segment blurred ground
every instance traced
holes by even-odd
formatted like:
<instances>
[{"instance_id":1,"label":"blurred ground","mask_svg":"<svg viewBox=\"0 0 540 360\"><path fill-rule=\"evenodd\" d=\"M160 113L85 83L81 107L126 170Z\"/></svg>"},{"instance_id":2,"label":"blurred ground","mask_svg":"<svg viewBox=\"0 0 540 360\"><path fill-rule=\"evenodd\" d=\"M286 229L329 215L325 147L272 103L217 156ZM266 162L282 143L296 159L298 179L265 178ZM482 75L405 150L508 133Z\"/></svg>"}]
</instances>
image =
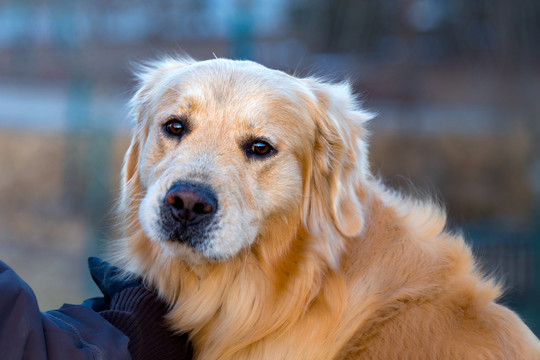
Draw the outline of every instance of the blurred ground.
<instances>
[{"instance_id":1,"label":"blurred ground","mask_svg":"<svg viewBox=\"0 0 540 360\"><path fill-rule=\"evenodd\" d=\"M80 294L84 292L85 283L81 281L83 277L83 258L86 253L86 228L88 224L80 214L69 211L66 204L61 201L63 193L62 187L64 139L62 135L29 135L19 131L9 131L3 130L0 134L0 166L3 174L0 178L0 253L3 260L18 271L20 276L30 282L39 295L40 302L45 302L45 306L62 305L57 302L80 302Z\"/></svg>"},{"instance_id":2,"label":"blurred ground","mask_svg":"<svg viewBox=\"0 0 540 360\"><path fill-rule=\"evenodd\" d=\"M38 296L38 301L42 309L58 308L64 303L79 303L87 297L100 295L91 282L86 265L87 256L100 255L102 251L101 241L106 242L112 223L109 217L112 213L113 201L101 199L97 209L89 210L96 199L91 197L96 184L88 183L102 180L88 174L96 168L84 170L84 166L92 166L80 149L93 144L86 138L78 137L75 152L72 142L67 140L64 134L32 129L12 129L0 131L0 168L2 172L0 179L0 258L15 269L23 279L28 282ZM106 198L116 197L122 153L127 147L127 137L123 136L112 144L113 156L98 160L117 170L111 173L110 184L98 184ZM79 166L68 168L68 164L83 161Z\"/></svg>"}]
</instances>

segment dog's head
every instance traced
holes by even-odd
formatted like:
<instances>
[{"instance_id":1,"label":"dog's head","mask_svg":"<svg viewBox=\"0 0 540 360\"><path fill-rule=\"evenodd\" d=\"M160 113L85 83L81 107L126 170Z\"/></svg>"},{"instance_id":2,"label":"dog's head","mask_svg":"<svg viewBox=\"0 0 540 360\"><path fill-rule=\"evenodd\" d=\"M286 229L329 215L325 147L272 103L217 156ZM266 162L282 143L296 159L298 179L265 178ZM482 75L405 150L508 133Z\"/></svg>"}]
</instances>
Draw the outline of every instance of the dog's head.
<instances>
[{"instance_id":1,"label":"dog's head","mask_svg":"<svg viewBox=\"0 0 540 360\"><path fill-rule=\"evenodd\" d=\"M315 236L325 237L330 232L339 232L343 236L354 236L361 231L363 222L361 185L368 175L363 123L370 116L359 110L347 84L327 84L311 78L301 79L250 62L219 59L199 62L188 59L168 59L146 66L140 73L140 86L131 103L137 127L124 162L121 208L127 217L137 214L136 226L140 225L149 240L160 245L165 254L193 263L225 261L257 244L264 247L264 234L280 226L298 229L302 227ZM329 243L318 244L333 262L341 249L341 245Z\"/></svg>"}]
</instances>

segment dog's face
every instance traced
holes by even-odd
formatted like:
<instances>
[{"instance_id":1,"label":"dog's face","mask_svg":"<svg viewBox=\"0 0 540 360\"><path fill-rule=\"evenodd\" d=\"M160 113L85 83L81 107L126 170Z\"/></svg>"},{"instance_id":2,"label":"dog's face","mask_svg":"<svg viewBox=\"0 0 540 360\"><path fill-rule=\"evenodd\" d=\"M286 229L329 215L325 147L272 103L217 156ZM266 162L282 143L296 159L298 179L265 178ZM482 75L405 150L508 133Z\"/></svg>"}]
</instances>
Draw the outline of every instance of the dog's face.
<instances>
[{"instance_id":1,"label":"dog's face","mask_svg":"<svg viewBox=\"0 0 540 360\"><path fill-rule=\"evenodd\" d=\"M140 225L150 240L159 244L169 255L195 263L227 260L261 240L261 233L278 219L285 224L297 214L313 232L325 228L317 221L327 221L343 233L351 235L360 231L360 205L347 191L353 188L347 182L361 180L361 166L355 153L362 147L351 138L362 130L336 124L334 119L328 115L328 107L350 106L350 104L330 104L331 98L312 80L302 80L251 62L237 62L226 60L196 61L164 61L143 72L141 87L132 102L137 122L137 129L124 166L123 202L125 208L137 212ZM345 170L332 169L331 161L337 161ZM319 200L315 193L323 193L330 201ZM331 219L322 219L327 212Z\"/></svg>"}]
</instances>

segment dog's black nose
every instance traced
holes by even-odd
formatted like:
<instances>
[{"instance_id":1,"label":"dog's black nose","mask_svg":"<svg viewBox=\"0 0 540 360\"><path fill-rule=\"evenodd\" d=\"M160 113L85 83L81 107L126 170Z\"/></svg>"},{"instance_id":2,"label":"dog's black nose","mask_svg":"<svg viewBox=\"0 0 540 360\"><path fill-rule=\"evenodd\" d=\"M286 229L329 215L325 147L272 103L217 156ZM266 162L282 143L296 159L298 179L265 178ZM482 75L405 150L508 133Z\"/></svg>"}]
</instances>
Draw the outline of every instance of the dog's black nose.
<instances>
[{"instance_id":1,"label":"dog's black nose","mask_svg":"<svg viewBox=\"0 0 540 360\"><path fill-rule=\"evenodd\" d=\"M189 223L195 223L214 214L217 208L217 199L211 190L201 185L188 183L180 183L173 186L167 193L165 200L168 205L175 220L188 222Z\"/></svg>"}]
</instances>

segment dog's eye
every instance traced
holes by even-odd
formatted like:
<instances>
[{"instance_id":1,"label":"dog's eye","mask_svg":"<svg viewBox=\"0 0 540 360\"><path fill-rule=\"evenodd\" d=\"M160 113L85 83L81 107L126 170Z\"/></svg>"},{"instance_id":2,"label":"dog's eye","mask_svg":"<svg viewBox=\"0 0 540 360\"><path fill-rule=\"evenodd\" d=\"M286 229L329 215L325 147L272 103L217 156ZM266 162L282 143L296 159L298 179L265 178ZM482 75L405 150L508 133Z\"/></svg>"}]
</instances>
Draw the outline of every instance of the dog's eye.
<instances>
[{"instance_id":1,"label":"dog's eye","mask_svg":"<svg viewBox=\"0 0 540 360\"><path fill-rule=\"evenodd\" d=\"M247 151L248 155L250 155L260 157L265 157L271 155L275 153L275 149L268 143L266 141L258 140L253 142L247 147Z\"/></svg>"},{"instance_id":2,"label":"dog's eye","mask_svg":"<svg viewBox=\"0 0 540 360\"><path fill-rule=\"evenodd\" d=\"M170 135L176 136L180 136L184 133L185 129L185 127L183 123L178 119L171 119L166 122L164 126L164 130Z\"/></svg>"}]
</instances>

